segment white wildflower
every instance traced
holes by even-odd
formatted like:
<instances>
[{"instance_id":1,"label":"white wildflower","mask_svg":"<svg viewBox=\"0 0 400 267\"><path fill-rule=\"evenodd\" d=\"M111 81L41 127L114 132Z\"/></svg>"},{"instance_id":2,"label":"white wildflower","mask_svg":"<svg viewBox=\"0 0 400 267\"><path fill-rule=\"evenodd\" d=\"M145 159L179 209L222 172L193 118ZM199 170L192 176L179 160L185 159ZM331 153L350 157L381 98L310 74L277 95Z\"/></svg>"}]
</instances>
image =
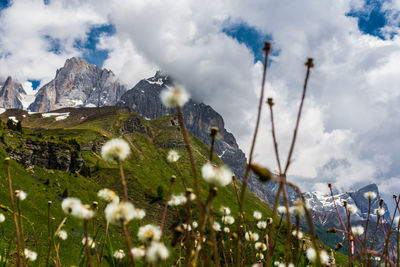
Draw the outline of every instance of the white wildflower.
<instances>
[{"instance_id":1,"label":"white wildflower","mask_svg":"<svg viewBox=\"0 0 400 267\"><path fill-rule=\"evenodd\" d=\"M246 232L245 235L245 239L248 241L254 241L252 242L258 241L259 237L260 236L256 233L254 233L250 231L248 232Z\"/></svg>"},{"instance_id":2,"label":"white wildflower","mask_svg":"<svg viewBox=\"0 0 400 267\"><path fill-rule=\"evenodd\" d=\"M385 210L382 208L377 208L379 209L375 209L375 214L379 216L383 216L385 214Z\"/></svg>"},{"instance_id":3,"label":"white wildflower","mask_svg":"<svg viewBox=\"0 0 400 267\"><path fill-rule=\"evenodd\" d=\"M168 154L167 159L170 162L175 162L179 160L180 156L177 151L174 150L170 150Z\"/></svg>"},{"instance_id":4,"label":"white wildflower","mask_svg":"<svg viewBox=\"0 0 400 267\"><path fill-rule=\"evenodd\" d=\"M314 248L311 247L306 250L307 259L308 258L311 262L315 262L317 257L317 254ZM322 250L318 253L320 253L320 260L322 264L327 264L329 261L329 256L325 250Z\"/></svg>"},{"instance_id":5,"label":"white wildflower","mask_svg":"<svg viewBox=\"0 0 400 267\"><path fill-rule=\"evenodd\" d=\"M298 239L302 239L304 235L303 232L302 232L298 230L294 230L293 232L292 230L292 235Z\"/></svg>"},{"instance_id":6,"label":"white wildflower","mask_svg":"<svg viewBox=\"0 0 400 267\"><path fill-rule=\"evenodd\" d=\"M76 198L70 197L69 198L65 198L62 202L62 207L63 211L67 214L70 214L75 216L80 213L80 211L82 204L80 200Z\"/></svg>"},{"instance_id":7,"label":"white wildflower","mask_svg":"<svg viewBox=\"0 0 400 267\"><path fill-rule=\"evenodd\" d=\"M303 206L304 205L297 205L290 207L289 210L292 215L297 216L303 216L305 214L305 210Z\"/></svg>"},{"instance_id":8,"label":"white wildflower","mask_svg":"<svg viewBox=\"0 0 400 267\"><path fill-rule=\"evenodd\" d=\"M225 215L230 215L231 211L230 208L226 207L221 207L220 209L224 216Z\"/></svg>"},{"instance_id":9,"label":"white wildflower","mask_svg":"<svg viewBox=\"0 0 400 267\"><path fill-rule=\"evenodd\" d=\"M94 248L95 247L95 243L91 237L89 236L87 240L88 240L88 244L90 248ZM82 240L82 244L85 245L86 245L86 238L85 236Z\"/></svg>"},{"instance_id":10,"label":"white wildflower","mask_svg":"<svg viewBox=\"0 0 400 267\"><path fill-rule=\"evenodd\" d=\"M125 253L122 249L118 249L120 250L115 251L113 255L115 259L116 258L118 260L120 260L124 258L125 257Z\"/></svg>"},{"instance_id":11,"label":"white wildflower","mask_svg":"<svg viewBox=\"0 0 400 267\"><path fill-rule=\"evenodd\" d=\"M179 195L172 195L169 201L168 200L168 205L171 206L179 206L185 204L187 202L187 198L183 195L181 194Z\"/></svg>"},{"instance_id":12,"label":"white wildflower","mask_svg":"<svg viewBox=\"0 0 400 267\"><path fill-rule=\"evenodd\" d=\"M275 261L274 264L274 266L279 266L280 262L279 261Z\"/></svg>"},{"instance_id":13,"label":"white wildflower","mask_svg":"<svg viewBox=\"0 0 400 267\"><path fill-rule=\"evenodd\" d=\"M218 222L214 222L212 226L214 230L219 232L220 230L221 232L221 226Z\"/></svg>"},{"instance_id":14,"label":"white wildflower","mask_svg":"<svg viewBox=\"0 0 400 267\"><path fill-rule=\"evenodd\" d=\"M277 208L277 212L280 214L286 214L287 212L287 210L285 206L280 206Z\"/></svg>"},{"instance_id":15,"label":"white wildflower","mask_svg":"<svg viewBox=\"0 0 400 267\"><path fill-rule=\"evenodd\" d=\"M37 259L37 253L28 249L26 249L24 250L25 258L28 260L33 262L34 261Z\"/></svg>"},{"instance_id":16,"label":"white wildflower","mask_svg":"<svg viewBox=\"0 0 400 267\"><path fill-rule=\"evenodd\" d=\"M134 219L135 213L135 209L132 203L124 201L123 202L117 203L112 203L108 204L105 210L105 212L106 220L112 224L119 225L123 224L122 223L126 224L132 220Z\"/></svg>"},{"instance_id":17,"label":"white wildflower","mask_svg":"<svg viewBox=\"0 0 400 267\"><path fill-rule=\"evenodd\" d=\"M229 215L225 215L227 216L223 216L222 219L222 223L225 224L232 225L235 221L234 217L233 217Z\"/></svg>"},{"instance_id":18,"label":"white wildflower","mask_svg":"<svg viewBox=\"0 0 400 267\"><path fill-rule=\"evenodd\" d=\"M198 222L197 221L193 221L192 224L192 226L194 229L198 227Z\"/></svg>"},{"instance_id":19,"label":"white wildflower","mask_svg":"<svg viewBox=\"0 0 400 267\"><path fill-rule=\"evenodd\" d=\"M265 243L260 242L256 242L255 245L255 249L259 251L266 251L267 249L267 247Z\"/></svg>"},{"instance_id":20,"label":"white wildflower","mask_svg":"<svg viewBox=\"0 0 400 267\"><path fill-rule=\"evenodd\" d=\"M258 220L260 220L262 217L262 213L258 211L254 211L253 213L253 217Z\"/></svg>"},{"instance_id":21,"label":"white wildflower","mask_svg":"<svg viewBox=\"0 0 400 267\"><path fill-rule=\"evenodd\" d=\"M160 96L161 100L164 105L168 107L172 107L183 106L189 99L189 95L186 90L182 87L172 87L174 88L169 88L165 90L161 91Z\"/></svg>"},{"instance_id":22,"label":"white wildflower","mask_svg":"<svg viewBox=\"0 0 400 267\"><path fill-rule=\"evenodd\" d=\"M68 235L66 231L64 230L59 230L56 234L57 237L62 240L66 240L68 237Z\"/></svg>"},{"instance_id":23,"label":"white wildflower","mask_svg":"<svg viewBox=\"0 0 400 267\"><path fill-rule=\"evenodd\" d=\"M155 262L159 260L163 260L167 259L169 255L169 251L168 250L165 246L164 244L157 242L152 242L146 253L147 259L151 262Z\"/></svg>"},{"instance_id":24,"label":"white wildflower","mask_svg":"<svg viewBox=\"0 0 400 267\"><path fill-rule=\"evenodd\" d=\"M144 257L145 255L145 251L144 247L136 247L131 249L131 253L132 253L135 259L139 259Z\"/></svg>"},{"instance_id":25,"label":"white wildflower","mask_svg":"<svg viewBox=\"0 0 400 267\"><path fill-rule=\"evenodd\" d=\"M183 223L182 226L183 229L186 230L191 231L192 229L191 225L189 225L185 223Z\"/></svg>"},{"instance_id":26,"label":"white wildflower","mask_svg":"<svg viewBox=\"0 0 400 267\"><path fill-rule=\"evenodd\" d=\"M257 222L257 228L260 229L266 229L267 225L267 222L265 221L261 221Z\"/></svg>"},{"instance_id":27,"label":"white wildflower","mask_svg":"<svg viewBox=\"0 0 400 267\"><path fill-rule=\"evenodd\" d=\"M134 219L141 220L145 217L146 213L143 209L136 208L134 211L133 218Z\"/></svg>"},{"instance_id":28,"label":"white wildflower","mask_svg":"<svg viewBox=\"0 0 400 267\"><path fill-rule=\"evenodd\" d=\"M223 231L226 233L230 233L230 228L228 227L224 227Z\"/></svg>"},{"instance_id":29,"label":"white wildflower","mask_svg":"<svg viewBox=\"0 0 400 267\"><path fill-rule=\"evenodd\" d=\"M320 253L320 257L322 265L323 264L328 264L329 262L329 256L327 252L325 250L321 250Z\"/></svg>"},{"instance_id":30,"label":"white wildflower","mask_svg":"<svg viewBox=\"0 0 400 267\"><path fill-rule=\"evenodd\" d=\"M256 254L256 257L261 260L264 259L264 254L259 252L259 253Z\"/></svg>"},{"instance_id":31,"label":"white wildflower","mask_svg":"<svg viewBox=\"0 0 400 267\"><path fill-rule=\"evenodd\" d=\"M118 203L120 200L118 194L112 190L108 189L109 188L105 188L98 191L98 197L108 202Z\"/></svg>"},{"instance_id":32,"label":"white wildflower","mask_svg":"<svg viewBox=\"0 0 400 267\"><path fill-rule=\"evenodd\" d=\"M103 159L109 162L116 163L119 161L122 161L126 159L130 153L130 148L128 143L124 140L120 138L116 138L108 141L104 145L101 150L101 154Z\"/></svg>"},{"instance_id":33,"label":"white wildflower","mask_svg":"<svg viewBox=\"0 0 400 267\"><path fill-rule=\"evenodd\" d=\"M365 192L364 194L364 198L370 200L372 200L376 198L377 196L378 195L374 192L370 191L369 192Z\"/></svg>"},{"instance_id":34,"label":"white wildflower","mask_svg":"<svg viewBox=\"0 0 400 267\"><path fill-rule=\"evenodd\" d=\"M350 205L352 204L348 205L347 204L347 208L350 215L351 215L355 214L358 210L356 206L354 205Z\"/></svg>"},{"instance_id":35,"label":"white wildflower","mask_svg":"<svg viewBox=\"0 0 400 267\"><path fill-rule=\"evenodd\" d=\"M76 212L76 213L71 214L80 219L88 220L94 217L94 211L92 210L90 210L90 206L88 205L80 205L80 207L77 207Z\"/></svg>"},{"instance_id":36,"label":"white wildflower","mask_svg":"<svg viewBox=\"0 0 400 267\"><path fill-rule=\"evenodd\" d=\"M15 194L16 198L17 198L22 201L26 198L27 195L24 191L20 190L15 190Z\"/></svg>"},{"instance_id":37,"label":"white wildflower","mask_svg":"<svg viewBox=\"0 0 400 267\"><path fill-rule=\"evenodd\" d=\"M159 227L151 224L147 224L149 225L142 226L139 228L137 236L138 236L139 240L144 241L142 242L159 241L161 237L161 231Z\"/></svg>"},{"instance_id":38,"label":"white wildflower","mask_svg":"<svg viewBox=\"0 0 400 267\"><path fill-rule=\"evenodd\" d=\"M358 226L352 227L352 231L354 235L358 235L359 236L363 234L364 232L364 228L360 225Z\"/></svg>"},{"instance_id":39,"label":"white wildflower","mask_svg":"<svg viewBox=\"0 0 400 267\"><path fill-rule=\"evenodd\" d=\"M214 167L210 163L206 163L201 169L202 175L205 181L210 184L216 186L220 186L222 187L227 185L231 183L233 174L232 173L226 166L222 166L218 168Z\"/></svg>"},{"instance_id":40,"label":"white wildflower","mask_svg":"<svg viewBox=\"0 0 400 267\"><path fill-rule=\"evenodd\" d=\"M278 267L294 267L296 266L292 263L287 264L283 263L280 263L279 262Z\"/></svg>"},{"instance_id":41,"label":"white wildflower","mask_svg":"<svg viewBox=\"0 0 400 267\"><path fill-rule=\"evenodd\" d=\"M5 217L1 212L0 214L0 223L4 222L5 221Z\"/></svg>"}]
</instances>

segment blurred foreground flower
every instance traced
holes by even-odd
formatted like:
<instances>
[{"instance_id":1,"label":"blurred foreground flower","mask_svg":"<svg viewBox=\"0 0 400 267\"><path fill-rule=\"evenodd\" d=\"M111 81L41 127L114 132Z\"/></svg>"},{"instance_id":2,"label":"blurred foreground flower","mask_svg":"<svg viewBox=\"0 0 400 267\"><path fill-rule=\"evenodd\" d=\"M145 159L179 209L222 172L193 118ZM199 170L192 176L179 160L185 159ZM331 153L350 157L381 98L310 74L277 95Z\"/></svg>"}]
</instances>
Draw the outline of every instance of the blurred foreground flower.
<instances>
[{"instance_id":1,"label":"blurred foreground flower","mask_svg":"<svg viewBox=\"0 0 400 267\"><path fill-rule=\"evenodd\" d=\"M217 168L212 165L213 164L207 163L201 168L202 175L205 181L210 184L215 186L219 186L222 187L227 185L231 183L233 174L232 173L227 167L223 166Z\"/></svg>"},{"instance_id":2,"label":"blurred foreground flower","mask_svg":"<svg viewBox=\"0 0 400 267\"><path fill-rule=\"evenodd\" d=\"M165 90L164 90L160 93L160 97L163 104L168 107L172 107L183 106L189 99L189 95L183 87L172 87L174 88L169 88Z\"/></svg>"},{"instance_id":3,"label":"blurred foreground flower","mask_svg":"<svg viewBox=\"0 0 400 267\"><path fill-rule=\"evenodd\" d=\"M120 161L122 161L126 159L130 153L130 148L128 143L124 140L120 138L116 138L108 141L104 145L101 150L101 154L103 159L109 162L116 163Z\"/></svg>"}]
</instances>

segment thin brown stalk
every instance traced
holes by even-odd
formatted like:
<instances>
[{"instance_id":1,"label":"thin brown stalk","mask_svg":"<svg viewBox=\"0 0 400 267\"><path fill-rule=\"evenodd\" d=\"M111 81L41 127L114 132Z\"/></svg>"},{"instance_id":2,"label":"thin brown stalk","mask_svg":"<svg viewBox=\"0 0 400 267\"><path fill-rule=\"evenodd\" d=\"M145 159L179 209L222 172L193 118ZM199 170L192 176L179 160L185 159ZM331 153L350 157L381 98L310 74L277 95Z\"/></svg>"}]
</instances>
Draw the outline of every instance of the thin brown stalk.
<instances>
[{"instance_id":1,"label":"thin brown stalk","mask_svg":"<svg viewBox=\"0 0 400 267\"><path fill-rule=\"evenodd\" d=\"M235 266L239 266L240 250L239 248L241 239L242 239L242 234L240 229L241 221L242 216L240 216L243 212L244 199L250 172L250 167L252 162L253 154L254 150L259 127L262 110L263 103L264 99L264 91L267 71L268 63L268 59L269 53L271 49L271 45L268 41L264 45L263 49L265 53L263 71L263 75L261 85L261 89L259 101L258 110L254 132L251 146L249 156L248 163L246 167L245 173L242 184L242 188L240 193L239 210L239 218L237 223L238 235L239 238L236 240L235 251Z\"/></svg>"},{"instance_id":2,"label":"thin brown stalk","mask_svg":"<svg viewBox=\"0 0 400 267\"><path fill-rule=\"evenodd\" d=\"M127 247L127 252L129 256L131 262L131 266L135 267L135 261L134 256L131 250L131 244L129 232L125 224L123 223L122 222L122 226L126 243Z\"/></svg>"},{"instance_id":3,"label":"thin brown stalk","mask_svg":"<svg viewBox=\"0 0 400 267\"><path fill-rule=\"evenodd\" d=\"M209 216L209 221L211 226L210 228L212 241L213 245L214 255L214 263L216 267L219 267L220 265L220 260L219 256L217 240L216 235L216 233L213 227L214 223L214 220L212 215Z\"/></svg>"},{"instance_id":4,"label":"thin brown stalk","mask_svg":"<svg viewBox=\"0 0 400 267\"><path fill-rule=\"evenodd\" d=\"M49 246L46 259L46 266L49 266L49 262L52 246L52 242L51 225L51 215L50 211L51 209L52 201L48 201L48 210L47 215L48 215L47 219L48 237Z\"/></svg>"},{"instance_id":5,"label":"thin brown stalk","mask_svg":"<svg viewBox=\"0 0 400 267\"><path fill-rule=\"evenodd\" d=\"M189 225L194 233L195 232L191 221L191 196L192 192L189 190L187 190L186 193L186 200L187 198L186 207L186 227L187 225L185 232L185 247L186 251L185 260L185 266L190 266L191 245L190 234L189 229Z\"/></svg>"},{"instance_id":6,"label":"thin brown stalk","mask_svg":"<svg viewBox=\"0 0 400 267\"><path fill-rule=\"evenodd\" d=\"M368 211L367 219L366 224L364 238L364 247L366 250L367 246L366 244L367 236L368 226L370 217L371 205L371 199L368 199L369 202Z\"/></svg>"},{"instance_id":7,"label":"thin brown stalk","mask_svg":"<svg viewBox=\"0 0 400 267\"><path fill-rule=\"evenodd\" d=\"M391 223L389 228L390 230L387 235L385 242L385 246L383 251L381 259L378 266L379 267L381 266L382 260L385 253L386 253L389 258L388 246L389 246L391 234L393 233L393 225L396 214L397 208L399 204L397 200L395 211L392 217Z\"/></svg>"},{"instance_id":8,"label":"thin brown stalk","mask_svg":"<svg viewBox=\"0 0 400 267\"><path fill-rule=\"evenodd\" d=\"M90 248L89 241L88 220L85 219L84 221L84 225L85 243L85 247L87 256L87 260L86 265L90 267L92 266L91 257L91 253Z\"/></svg>"},{"instance_id":9,"label":"thin brown stalk","mask_svg":"<svg viewBox=\"0 0 400 267\"><path fill-rule=\"evenodd\" d=\"M166 199L162 215L161 223L160 225L161 235L163 234L164 226L167 213L168 206L168 202L171 195L173 184L174 184L176 179L175 176L172 176L170 180L170 183Z\"/></svg>"},{"instance_id":10,"label":"thin brown stalk","mask_svg":"<svg viewBox=\"0 0 400 267\"><path fill-rule=\"evenodd\" d=\"M17 202L18 216L20 229L21 241L21 248L23 257L22 258L22 266L24 266L26 265L25 250L25 240L23 226L22 214L21 209L21 205L19 197L17 197Z\"/></svg>"},{"instance_id":11,"label":"thin brown stalk","mask_svg":"<svg viewBox=\"0 0 400 267\"><path fill-rule=\"evenodd\" d=\"M100 256L100 264L101 264L103 256L104 250L107 240L109 226L109 222L108 221L106 222L105 233L104 238L101 251Z\"/></svg>"},{"instance_id":12,"label":"thin brown stalk","mask_svg":"<svg viewBox=\"0 0 400 267\"><path fill-rule=\"evenodd\" d=\"M121 164L120 160L117 160L119 166L121 179L124 191L124 200L127 201L128 201L128 190L126 181L124 173L122 166L122 162Z\"/></svg>"},{"instance_id":13,"label":"thin brown stalk","mask_svg":"<svg viewBox=\"0 0 400 267\"><path fill-rule=\"evenodd\" d=\"M280 176L282 174L282 170L281 165L279 153L277 140L275 132L275 127L273 111L273 107L274 103L272 98L268 98L268 100L267 102L269 106L270 111L271 129L273 139L275 155L277 162L279 172Z\"/></svg>"},{"instance_id":14,"label":"thin brown stalk","mask_svg":"<svg viewBox=\"0 0 400 267\"><path fill-rule=\"evenodd\" d=\"M265 265L270 266L271 266L272 259L275 247L275 240L274 235L276 230L275 225L277 213L277 208L279 204L280 195L284 184L280 183L277 194L275 197L275 199L272 211L272 218L273 220L270 228L268 234L269 238L271 241L269 245L269 247L267 251L267 255L268 255L266 260L267 264ZM282 221L282 219L283 215L281 218L281 223Z\"/></svg>"},{"instance_id":15,"label":"thin brown stalk","mask_svg":"<svg viewBox=\"0 0 400 267\"><path fill-rule=\"evenodd\" d=\"M330 191L333 203L337 214L340 222L342 226L344 231L347 231L347 229L342 219L337 207L335 199L333 193L332 189L332 185L330 184L328 184L328 186L330 189Z\"/></svg>"},{"instance_id":16,"label":"thin brown stalk","mask_svg":"<svg viewBox=\"0 0 400 267\"><path fill-rule=\"evenodd\" d=\"M21 247L20 240L20 235L17 217L16 215L14 201L14 196L12 188L12 183L10 171L10 158L6 158L5 161L7 167L8 181L9 187L9 191L11 202L11 207L12 209L14 222L16 231L17 249L17 266L19 267L21 266L20 247Z\"/></svg>"}]
</instances>

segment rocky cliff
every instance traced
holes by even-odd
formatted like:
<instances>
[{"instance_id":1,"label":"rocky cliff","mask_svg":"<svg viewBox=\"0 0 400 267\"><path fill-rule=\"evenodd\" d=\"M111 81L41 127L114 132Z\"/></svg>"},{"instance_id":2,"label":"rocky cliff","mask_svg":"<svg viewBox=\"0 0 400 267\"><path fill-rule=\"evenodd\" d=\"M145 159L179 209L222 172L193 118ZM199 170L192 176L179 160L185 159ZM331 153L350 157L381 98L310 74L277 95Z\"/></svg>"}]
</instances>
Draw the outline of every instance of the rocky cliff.
<instances>
[{"instance_id":1,"label":"rocky cliff","mask_svg":"<svg viewBox=\"0 0 400 267\"><path fill-rule=\"evenodd\" d=\"M21 84L13 80L11 76L9 76L4 82L0 81L0 107L7 108L5 109L12 108L16 108L21 109L23 108L22 99L25 94L26 96L26 93Z\"/></svg>"},{"instance_id":2,"label":"rocky cliff","mask_svg":"<svg viewBox=\"0 0 400 267\"><path fill-rule=\"evenodd\" d=\"M120 83L112 71L95 66L82 59L76 58L72 58L67 60L64 66L56 72L56 76L52 81L40 88L33 103L27 108L31 111L40 112L45 112L66 107L93 107L110 106L115 105L120 98L122 94L126 91L126 87Z\"/></svg>"}]
</instances>

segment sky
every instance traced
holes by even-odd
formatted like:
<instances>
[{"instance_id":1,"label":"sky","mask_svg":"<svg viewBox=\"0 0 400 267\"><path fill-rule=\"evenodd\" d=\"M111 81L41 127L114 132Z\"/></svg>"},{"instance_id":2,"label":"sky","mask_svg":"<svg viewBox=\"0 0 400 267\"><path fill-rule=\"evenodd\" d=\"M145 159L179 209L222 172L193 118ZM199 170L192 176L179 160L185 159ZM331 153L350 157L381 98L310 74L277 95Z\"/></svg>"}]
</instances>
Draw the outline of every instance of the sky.
<instances>
[{"instance_id":1,"label":"sky","mask_svg":"<svg viewBox=\"0 0 400 267\"><path fill-rule=\"evenodd\" d=\"M308 57L314 57L315 67L312 71L301 124L289 177L307 191L326 191L328 182L333 183L337 189L350 190L375 182L389 202L392 195L400 193L400 92L399 88L400 80L400 0L385 1L367 0L305 0L301 1L281 0L225 0L221 1L171 0L80 0L18 0L10 1L0 0L0 77L11 75L24 84L30 93L54 78L56 70L63 66L66 59L75 56L81 57L94 64L112 70L130 89L141 79L153 76L157 69L173 76L186 87L194 99L210 105L224 117L226 128L233 133L244 152L248 153L255 120L261 77L263 54L260 49L266 39L272 43L265 96L274 98L276 125L281 161L285 162L293 131L305 73L304 63ZM268 111L265 105L254 160L276 170Z\"/></svg>"}]
</instances>

